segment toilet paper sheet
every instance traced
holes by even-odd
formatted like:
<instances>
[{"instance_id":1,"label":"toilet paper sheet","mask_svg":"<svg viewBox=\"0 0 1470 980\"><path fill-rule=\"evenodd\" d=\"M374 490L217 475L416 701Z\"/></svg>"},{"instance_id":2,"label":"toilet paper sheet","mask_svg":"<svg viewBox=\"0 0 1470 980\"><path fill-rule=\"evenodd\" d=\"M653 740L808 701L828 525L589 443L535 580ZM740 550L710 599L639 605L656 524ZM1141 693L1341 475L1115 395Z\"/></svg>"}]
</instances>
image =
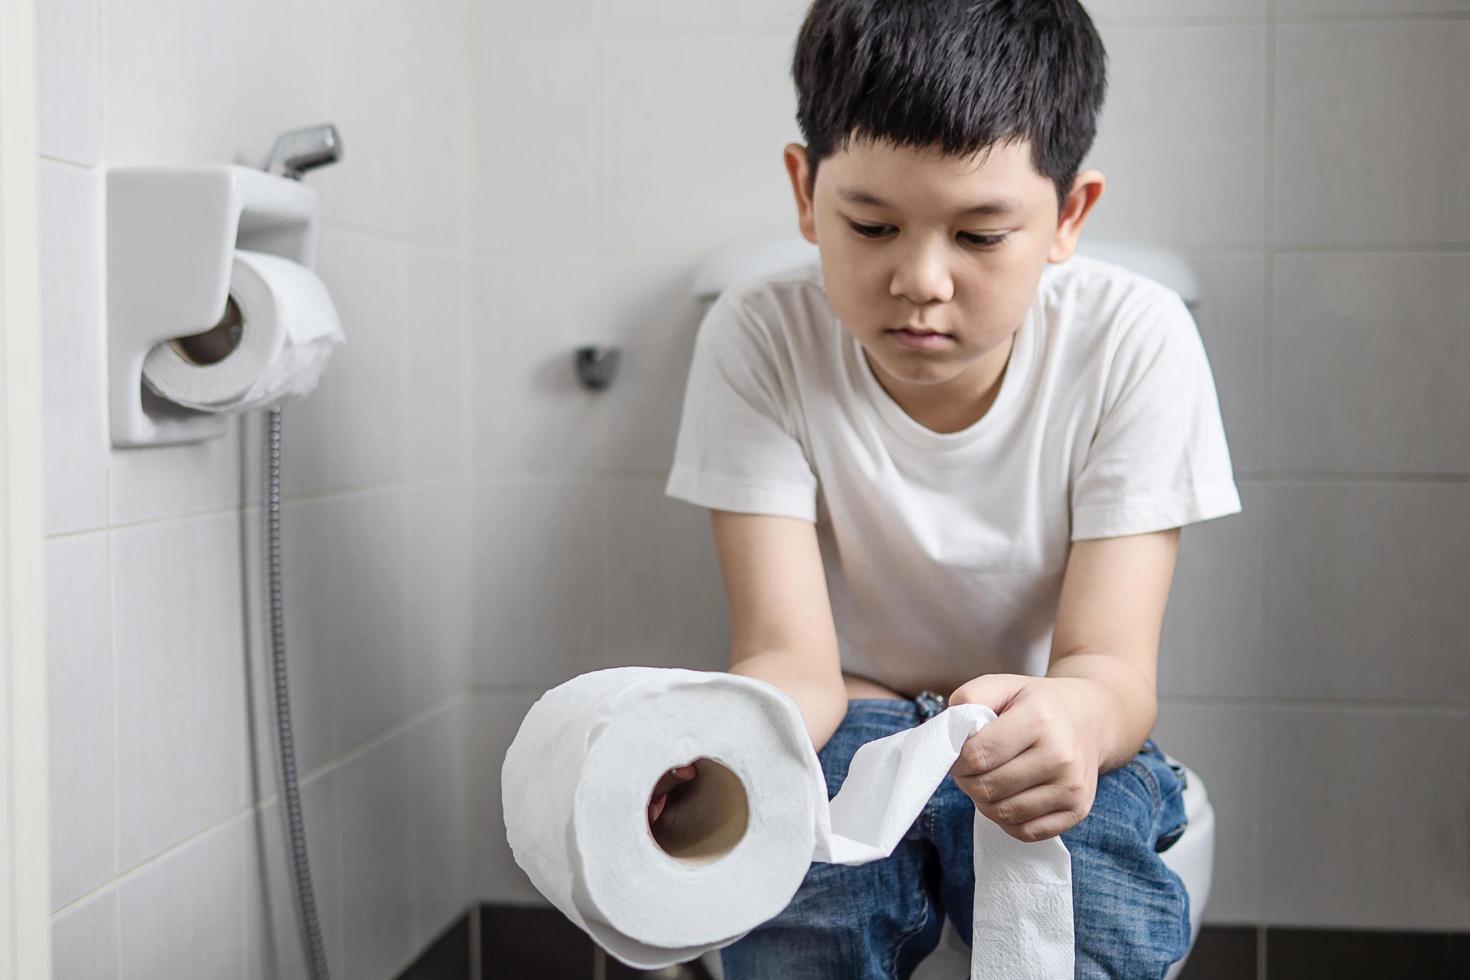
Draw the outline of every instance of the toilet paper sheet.
<instances>
[{"instance_id":1,"label":"toilet paper sheet","mask_svg":"<svg viewBox=\"0 0 1470 980\"><path fill-rule=\"evenodd\" d=\"M238 413L300 397L314 389L332 351L346 340L338 314L324 283L312 270L281 256L237 249L234 255L229 294L239 309L242 323L239 344L215 364L194 364L169 342L158 343L144 358L143 377L151 390L177 404L211 413Z\"/></svg>"},{"instance_id":2,"label":"toilet paper sheet","mask_svg":"<svg viewBox=\"0 0 1470 980\"><path fill-rule=\"evenodd\" d=\"M786 908L813 860L857 866L890 855L951 767L967 737L997 717L983 705L955 705L917 727L860 746L837 795L828 801L825 780L799 708L782 690L756 679L724 672L623 666L581 675L545 693L526 715L502 765L502 797L507 836L514 857L542 894L610 953L631 966L655 970L730 944ZM974 827L976 885L971 976L977 980L1057 980L1074 975L1070 856L1059 838L1023 844L977 812ZM684 836L665 851L648 828L647 806L654 783L666 770L700 758L705 760L679 807Z\"/></svg>"}]
</instances>

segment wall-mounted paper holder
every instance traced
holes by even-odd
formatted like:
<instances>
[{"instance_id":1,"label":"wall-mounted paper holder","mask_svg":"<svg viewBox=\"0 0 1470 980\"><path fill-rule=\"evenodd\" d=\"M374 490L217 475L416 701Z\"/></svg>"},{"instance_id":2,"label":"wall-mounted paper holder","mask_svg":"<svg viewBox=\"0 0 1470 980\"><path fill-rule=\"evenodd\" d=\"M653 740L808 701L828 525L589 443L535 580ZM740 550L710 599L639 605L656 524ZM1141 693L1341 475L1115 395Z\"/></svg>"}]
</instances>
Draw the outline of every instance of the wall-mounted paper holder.
<instances>
[{"instance_id":1,"label":"wall-mounted paper holder","mask_svg":"<svg viewBox=\"0 0 1470 980\"><path fill-rule=\"evenodd\" d=\"M156 396L142 381L144 357L158 342L208 331L225 315L234 253L237 248L276 254L310 267L314 266L320 215L320 197L313 188L283 177L235 164L191 167L134 167L110 169L107 174L107 295L110 427L114 446L160 445L205 440L226 434L227 416L194 411Z\"/></svg>"}]
</instances>

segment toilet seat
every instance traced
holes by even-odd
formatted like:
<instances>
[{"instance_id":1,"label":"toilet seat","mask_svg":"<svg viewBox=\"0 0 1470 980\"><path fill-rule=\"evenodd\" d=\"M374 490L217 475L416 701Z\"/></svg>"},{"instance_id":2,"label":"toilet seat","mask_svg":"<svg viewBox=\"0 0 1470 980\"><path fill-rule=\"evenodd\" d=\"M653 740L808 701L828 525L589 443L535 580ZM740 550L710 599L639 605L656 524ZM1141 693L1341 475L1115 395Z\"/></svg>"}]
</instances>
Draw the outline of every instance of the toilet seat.
<instances>
[{"instance_id":1,"label":"toilet seat","mask_svg":"<svg viewBox=\"0 0 1470 980\"><path fill-rule=\"evenodd\" d=\"M1183 794L1188 826L1178 840L1161 855L1165 865L1179 875L1190 897L1191 949L1198 936L1212 886L1215 816L1203 780L1192 770L1165 752L1165 759L1184 770L1186 783ZM1166 980L1176 980L1188 956L1188 952L1184 957L1174 963L1166 974Z\"/></svg>"}]
</instances>

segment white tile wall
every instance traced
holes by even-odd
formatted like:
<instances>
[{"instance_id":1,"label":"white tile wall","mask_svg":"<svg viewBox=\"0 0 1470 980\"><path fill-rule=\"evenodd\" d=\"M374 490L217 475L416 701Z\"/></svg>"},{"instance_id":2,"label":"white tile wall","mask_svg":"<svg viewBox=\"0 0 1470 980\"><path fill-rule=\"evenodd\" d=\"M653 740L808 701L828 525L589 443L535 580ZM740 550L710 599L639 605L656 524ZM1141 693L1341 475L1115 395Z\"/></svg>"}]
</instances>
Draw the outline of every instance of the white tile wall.
<instances>
[{"instance_id":1,"label":"white tile wall","mask_svg":"<svg viewBox=\"0 0 1470 980\"><path fill-rule=\"evenodd\" d=\"M1289 254L1277 258L1274 289L1276 302L1270 396L1279 422L1272 427L1268 453L1273 469L1334 472L1452 473L1470 471L1470 391L1464 383L1465 366L1470 356L1470 253L1425 251L1389 252L1368 251L1339 254Z\"/></svg>"},{"instance_id":2,"label":"white tile wall","mask_svg":"<svg viewBox=\"0 0 1470 980\"><path fill-rule=\"evenodd\" d=\"M296 758L303 772L309 772L330 761L340 700L334 696L335 668L331 631L335 607L332 603L332 544L334 499L288 502L281 516L286 659ZM268 599L265 593L261 519L259 509L251 508L245 515L245 539L252 544L247 551L247 584L250 608L250 670L254 703L262 708L252 714L257 782L262 792L273 785L275 768L274 717L263 710L274 702Z\"/></svg>"},{"instance_id":3,"label":"white tile wall","mask_svg":"<svg viewBox=\"0 0 1470 980\"><path fill-rule=\"evenodd\" d=\"M599 18L607 16L604 3L599 0L544 0L535 4L512 4L494 8L484 4L471 4L471 13L478 31L493 30L493 38L549 36L585 36L596 32ZM472 49L478 53L483 51L483 43L478 40Z\"/></svg>"},{"instance_id":4,"label":"white tile wall","mask_svg":"<svg viewBox=\"0 0 1470 980\"><path fill-rule=\"evenodd\" d=\"M287 407L283 413L284 479L287 494L295 496L404 480L408 410L405 346L410 327L408 312L421 301L407 295L405 268L407 249L386 237L328 226L322 230L317 266L334 299L347 338L310 397Z\"/></svg>"},{"instance_id":5,"label":"white tile wall","mask_svg":"<svg viewBox=\"0 0 1470 980\"><path fill-rule=\"evenodd\" d=\"M464 903L466 788L460 773L470 671L472 578L470 280L467 208L471 162L466 2L348 4L329 0L210 0L204 3L55 0L39 11L45 476L51 686L54 945L60 977L304 977L280 824L259 514L262 419L241 419L222 440L154 449L112 450L106 402L105 165L261 162L278 132L330 120L343 132L344 161L306 177L325 197L319 268L337 300L350 338L314 394L284 411L286 637L293 713L316 887L334 974L369 977L393 976L419 943L444 928ZM418 863L435 868L433 880L417 880Z\"/></svg>"},{"instance_id":6,"label":"white tile wall","mask_svg":"<svg viewBox=\"0 0 1470 980\"><path fill-rule=\"evenodd\" d=\"M1465 0L1275 0L1277 14L1282 18L1380 16L1463 12L1466 7Z\"/></svg>"},{"instance_id":7,"label":"white tile wall","mask_svg":"<svg viewBox=\"0 0 1470 980\"><path fill-rule=\"evenodd\" d=\"M309 976L298 919L295 883L293 879L281 796L254 811L246 848L245 929L250 941L247 976L284 980L308 980ZM340 768L326 771L300 784L301 805L305 821L309 865L315 902L330 973L343 976L344 954L340 921L341 898L340 883L342 857L339 848L340 809L338 803Z\"/></svg>"},{"instance_id":8,"label":"white tile wall","mask_svg":"<svg viewBox=\"0 0 1470 980\"><path fill-rule=\"evenodd\" d=\"M407 554L406 490L396 489L334 499L326 504L329 545L328 600L332 612L328 634L336 674L330 691L337 702L333 755L337 755L386 730L409 714L408 672L410 668L406 595L410 582L404 574Z\"/></svg>"},{"instance_id":9,"label":"white tile wall","mask_svg":"<svg viewBox=\"0 0 1470 980\"><path fill-rule=\"evenodd\" d=\"M745 232L775 229L790 233L796 229L791 185L781 157L784 144L800 139L795 119L796 98L790 79L791 37L693 37L677 39L610 39L603 43L594 126L601 153L597 200L602 205L581 220L600 225L602 245L610 255L652 254L685 263Z\"/></svg>"},{"instance_id":10,"label":"white tile wall","mask_svg":"<svg viewBox=\"0 0 1470 980\"><path fill-rule=\"evenodd\" d=\"M243 475L241 465L240 426L238 417L228 420L225 437L195 443L139 448L113 449L110 454L111 524L118 526L219 511L238 505L241 498Z\"/></svg>"},{"instance_id":11,"label":"white tile wall","mask_svg":"<svg viewBox=\"0 0 1470 980\"><path fill-rule=\"evenodd\" d=\"M108 888L52 918L52 980L115 980L119 977L118 912L116 889Z\"/></svg>"},{"instance_id":12,"label":"white tile wall","mask_svg":"<svg viewBox=\"0 0 1470 980\"><path fill-rule=\"evenodd\" d=\"M170 0L102 0L102 81L105 103L103 115L104 159L110 165L214 163L233 161L238 136L236 124L241 95L234 69L234 42L239 10L249 9L233 0L195 0L186 4Z\"/></svg>"},{"instance_id":13,"label":"white tile wall","mask_svg":"<svg viewBox=\"0 0 1470 980\"><path fill-rule=\"evenodd\" d=\"M477 269L474 287L473 361L475 370L474 462L478 475L590 474L606 465L610 424L608 402L621 385L600 394L579 388L574 368L574 351L581 346L615 342L600 283L599 263L574 259L553 262L535 259L484 265ZM619 370L632 366L632 356Z\"/></svg>"},{"instance_id":14,"label":"white tile wall","mask_svg":"<svg viewBox=\"0 0 1470 980\"><path fill-rule=\"evenodd\" d=\"M414 827L416 760L406 736L398 736L376 744L342 764L339 791L340 821L339 825L342 962L344 977L395 977L416 948L419 885Z\"/></svg>"},{"instance_id":15,"label":"white tile wall","mask_svg":"<svg viewBox=\"0 0 1470 980\"><path fill-rule=\"evenodd\" d=\"M794 37L810 5L808 0L752 0L736 5L716 0L620 0L602 5L602 31L605 36L622 37L708 36L717 37L757 35L774 36L787 41Z\"/></svg>"},{"instance_id":16,"label":"white tile wall","mask_svg":"<svg viewBox=\"0 0 1470 980\"><path fill-rule=\"evenodd\" d=\"M120 954L120 977L124 980L155 980L160 977L208 977L220 980L246 980L246 967L253 937L247 937L246 899L250 875L247 863L253 822L248 812L202 834L118 883Z\"/></svg>"},{"instance_id":17,"label":"white tile wall","mask_svg":"<svg viewBox=\"0 0 1470 980\"><path fill-rule=\"evenodd\" d=\"M1193 771L1203 784L1215 814L1215 845L1212 888L1204 914L1211 923L1253 924L1260 921L1263 889L1262 846L1267 827L1280 819L1281 808L1264 794L1263 770L1270 745L1262 736L1263 709L1249 702L1215 703L1166 698L1162 699L1154 737L1161 748Z\"/></svg>"},{"instance_id":18,"label":"white tile wall","mask_svg":"<svg viewBox=\"0 0 1470 980\"><path fill-rule=\"evenodd\" d=\"M539 684L534 690L481 691L470 701L469 738L467 745L468 786L471 797L470 811L475 832L471 835L472 895L479 900L517 904L544 905L548 904L514 860L507 843L501 797L501 768L504 757L524 717L543 689Z\"/></svg>"},{"instance_id":19,"label":"white tile wall","mask_svg":"<svg viewBox=\"0 0 1470 980\"><path fill-rule=\"evenodd\" d=\"M1413 700L1470 702L1470 658L1464 655L1465 556L1470 550L1470 486L1465 483L1345 482L1279 482L1270 489L1267 512L1266 678L1268 690L1280 697L1345 699L1354 701Z\"/></svg>"},{"instance_id":20,"label":"white tile wall","mask_svg":"<svg viewBox=\"0 0 1470 980\"><path fill-rule=\"evenodd\" d=\"M263 165L276 137L285 131L329 120L326 87L327 60L322 44L325 28L326 0L254 0L238 11L233 56L230 61L239 98L239 114L232 130L236 161L255 166Z\"/></svg>"},{"instance_id":21,"label":"white tile wall","mask_svg":"<svg viewBox=\"0 0 1470 980\"><path fill-rule=\"evenodd\" d=\"M607 482L609 593L606 641L598 651L596 666L642 665L686 667L696 669L725 669L729 662L729 625L724 590L707 510L663 495L663 477L610 478Z\"/></svg>"},{"instance_id":22,"label":"white tile wall","mask_svg":"<svg viewBox=\"0 0 1470 980\"><path fill-rule=\"evenodd\" d=\"M461 21L469 12L459 3L414 4L405 0L327 0L326 52L328 107L343 136L344 156L333 172L322 174L326 212L334 220L458 246L460 240L468 167L466 30Z\"/></svg>"},{"instance_id":23,"label":"white tile wall","mask_svg":"<svg viewBox=\"0 0 1470 980\"><path fill-rule=\"evenodd\" d=\"M1097 140L1083 167L1102 170L1108 182L1083 231L1103 238L1184 246L1204 245L1261 246L1265 232L1265 192L1266 132L1262 123L1267 107L1266 66L1270 31L1264 26L1099 27L1111 59L1109 90L1098 125Z\"/></svg>"},{"instance_id":24,"label":"white tile wall","mask_svg":"<svg viewBox=\"0 0 1470 980\"><path fill-rule=\"evenodd\" d=\"M595 481L534 481L505 479L478 483L476 496L475 637L477 685L551 686L584 671L599 660L606 643L608 574L605 560L607 533L605 488Z\"/></svg>"},{"instance_id":25,"label":"white tile wall","mask_svg":"<svg viewBox=\"0 0 1470 980\"><path fill-rule=\"evenodd\" d=\"M1465 111L1470 81L1463 67L1470 48L1470 21L1423 21L1283 25L1276 30L1275 67L1278 93L1274 115L1275 235L1281 245L1372 245L1470 240L1470 195L1461 176L1470 168L1470 132Z\"/></svg>"},{"instance_id":26,"label":"white tile wall","mask_svg":"<svg viewBox=\"0 0 1470 980\"><path fill-rule=\"evenodd\" d=\"M624 360L618 382L605 393L603 410L609 425L605 464L610 472L665 477L674 449L696 332L710 302L692 296L694 265L685 258L672 262L608 261L603 270L603 307L613 342L622 347Z\"/></svg>"},{"instance_id":27,"label":"white tile wall","mask_svg":"<svg viewBox=\"0 0 1470 980\"><path fill-rule=\"evenodd\" d=\"M1186 252L1187 258L1199 276L1201 295L1194 314L1216 382L1217 391L1233 464L1238 473L1259 473L1265 466L1266 347L1269 321L1268 309L1269 261L1265 252L1230 252Z\"/></svg>"},{"instance_id":28,"label":"white tile wall","mask_svg":"<svg viewBox=\"0 0 1470 980\"><path fill-rule=\"evenodd\" d=\"M44 156L86 165L100 162L102 141L101 30L101 0L51 0L36 7L38 50L37 66L38 128L38 151Z\"/></svg>"},{"instance_id":29,"label":"white tile wall","mask_svg":"<svg viewBox=\"0 0 1470 980\"><path fill-rule=\"evenodd\" d=\"M1463 930L1470 919L1470 893L1464 886L1470 871L1470 841L1466 834L1466 802L1470 795L1470 763L1463 748L1470 743L1470 711L1293 705L1270 709L1263 730L1268 748L1261 787L1267 818L1264 822L1264 914L1276 924L1425 930Z\"/></svg>"},{"instance_id":30,"label":"white tile wall","mask_svg":"<svg viewBox=\"0 0 1470 980\"><path fill-rule=\"evenodd\" d=\"M48 689L48 736L51 891L52 909L60 908L113 877L117 869L116 839L117 801L114 749L113 663L108 612L110 608L109 542L105 532L52 539L46 546Z\"/></svg>"},{"instance_id":31,"label":"white tile wall","mask_svg":"<svg viewBox=\"0 0 1470 980\"><path fill-rule=\"evenodd\" d=\"M416 712L466 691L471 682L470 661L466 654L471 647L473 628L473 500L465 481L420 484L407 490L407 558L404 566L408 587L406 618L406 642L407 659L406 695L408 709Z\"/></svg>"},{"instance_id":32,"label":"white tile wall","mask_svg":"<svg viewBox=\"0 0 1470 980\"><path fill-rule=\"evenodd\" d=\"M1270 0L1084 0L1084 6L1095 22L1100 25L1112 22L1155 22L1176 20L1231 19L1264 20L1268 13Z\"/></svg>"},{"instance_id":33,"label":"white tile wall","mask_svg":"<svg viewBox=\"0 0 1470 980\"><path fill-rule=\"evenodd\" d=\"M1237 483L1242 502L1241 514L1188 526L1182 530L1180 551L1161 633L1158 673L1159 692L1163 695L1207 695L1251 698L1264 696L1265 633L1263 627L1265 607L1265 485L1240 479Z\"/></svg>"},{"instance_id":34,"label":"white tile wall","mask_svg":"<svg viewBox=\"0 0 1470 980\"><path fill-rule=\"evenodd\" d=\"M464 695L425 720L408 735L413 768L414 833L418 915L413 949L425 949L444 927L463 914L471 900L470 836L485 833L482 821L470 822L470 765L469 746L472 699Z\"/></svg>"},{"instance_id":35,"label":"white tile wall","mask_svg":"<svg viewBox=\"0 0 1470 980\"><path fill-rule=\"evenodd\" d=\"M108 462L106 348L97 326L103 311L103 243L102 183L97 172L44 160L39 165L41 228L43 416L44 477L46 492L44 520L47 534L105 527L108 521Z\"/></svg>"},{"instance_id":36,"label":"white tile wall","mask_svg":"<svg viewBox=\"0 0 1470 980\"><path fill-rule=\"evenodd\" d=\"M464 477L469 473L472 369L470 323L471 286L470 267L461 254L425 248L407 249L405 272L406 310L401 331L408 397L404 408L406 429L406 471L416 477Z\"/></svg>"},{"instance_id":37,"label":"white tile wall","mask_svg":"<svg viewBox=\"0 0 1470 980\"><path fill-rule=\"evenodd\" d=\"M596 40L574 37L504 37L487 17L494 9L478 3L473 83L476 162L470 237L476 254L487 260L519 256L556 257L552 268L567 269L566 289L579 280L566 263L598 256L601 244L603 210L599 186L598 99L588 96L602 88L601 49Z\"/></svg>"},{"instance_id":38,"label":"white tile wall","mask_svg":"<svg viewBox=\"0 0 1470 980\"><path fill-rule=\"evenodd\" d=\"M239 539L236 513L230 512L204 517L118 529L112 532L112 626L118 794L118 859L120 869L129 869L248 804L250 798Z\"/></svg>"}]
</instances>

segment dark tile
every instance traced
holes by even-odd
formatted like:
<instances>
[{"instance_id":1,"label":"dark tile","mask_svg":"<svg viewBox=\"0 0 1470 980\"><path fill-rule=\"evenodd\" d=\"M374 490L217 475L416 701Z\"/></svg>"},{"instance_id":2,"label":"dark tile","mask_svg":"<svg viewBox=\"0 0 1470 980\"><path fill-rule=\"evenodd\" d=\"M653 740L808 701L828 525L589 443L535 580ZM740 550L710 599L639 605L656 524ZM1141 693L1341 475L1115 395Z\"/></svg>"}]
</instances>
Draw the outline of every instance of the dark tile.
<instances>
[{"instance_id":1,"label":"dark tile","mask_svg":"<svg viewBox=\"0 0 1470 980\"><path fill-rule=\"evenodd\" d=\"M1446 976L1451 980L1461 980L1461 978L1470 978L1470 934L1453 934L1448 938L1447 961L1447 971Z\"/></svg>"},{"instance_id":2,"label":"dark tile","mask_svg":"<svg viewBox=\"0 0 1470 980\"><path fill-rule=\"evenodd\" d=\"M1448 980L1447 967L1448 939L1444 933L1419 933L1337 930L1271 929L1267 930L1267 976L1303 980L1378 980L1388 977L1404 977L1416 980Z\"/></svg>"},{"instance_id":3,"label":"dark tile","mask_svg":"<svg viewBox=\"0 0 1470 980\"><path fill-rule=\"evenodd\" d=\"M712 980L708 971L697 961L678 965L659 971L648 972L629 967L611 956L606 956L606 980L649 980L653 978L660 980Z\"/></svg>"},{"instance_id":4,"label":"dark tile","mask_svg":"<svg viewBox=\"0 0 1470 980\"><path fill-rule=\"evenodd\" d=\"M1178 980L1255 980L1257 961L1257 929L1253 927L1226 927L1202 926Z\"/></svg>"},{"instance_id":5,"label":"dark tile","mask_svg":"<svg viewBox=\"0 0 1470 980\"><path fill-rule=\"evenodd\" d=\"M397 980L469 980L471 975L470 938L469 916L466 914L438 936L426 951L400 976Z\"/></svg>"},{"instance_id":6,"label":"dark tile","mask_svg":"<svg viewBox=\"0 0 1470 980\"><path fill-rule=\"evenodd\" d=\"M486 904L481 907L482 980L590 980L593 976L593 945L590 937L555 908L499 905Z\"/></svg>"}]
</instances>

